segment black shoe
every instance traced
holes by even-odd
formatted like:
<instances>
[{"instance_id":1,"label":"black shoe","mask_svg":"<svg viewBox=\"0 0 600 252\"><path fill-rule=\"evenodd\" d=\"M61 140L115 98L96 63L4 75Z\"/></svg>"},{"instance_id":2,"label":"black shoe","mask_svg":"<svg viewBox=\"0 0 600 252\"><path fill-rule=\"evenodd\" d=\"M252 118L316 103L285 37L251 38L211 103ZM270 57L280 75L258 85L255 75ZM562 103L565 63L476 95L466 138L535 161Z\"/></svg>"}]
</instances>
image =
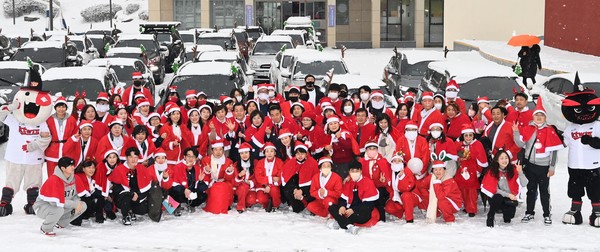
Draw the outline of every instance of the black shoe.
<instances>
[{"instance_id":1,"label":"black shoe","mask_svg":"<svg viewBox=\"0 0 600 252\"><path fill-rule=\"evenodd\" d=\"M11 204L7 202L1 202L0 205L0 217L2 217L7 216L12 214L13 210L13 208Z\"/></svg>"},{"instance_id":2,"label":"black shoe","mask_svg":"<svg viewBox=\"0 0 600 252\"><path fill-rule=\"evenodd\" d=\"M24 210L26 214L30 215L34 215L35 213L34 208L33 210L33 205L31 204L27 204L25 205L24 206Z\"/></svg>"},{"instance_id":3,"label":"black shoe","mask_svg":"<svg viewBox=\"0 0 600 252\"><path fill-rule=\"evenodd\" d=\"M468 216L471 217L475 217L476 214L474 213L468 213Z\"/></svg>"},{"instance_id":4,"label":"black shoe","mask_svg":"<svg viewBox=\"0 0 600 252\"><path fill-rule=\"evenodd\" d=\"M406 223L414 223L414 220L406 220Z\"/></svg>"},{"instance_id":5,"label":"black shoe","mask_svg":"<svg viewBox=\"0 0 600 252\"><path fill-rule=\"evenodd\" d=\"M102 213L100 212L101 213L96 213L95 216L95 222L98 223L104 223L105 219Z\"/></svg>"},{"instance_id":6,"label":"black shoe","mask_svg":"<svg viewBox=\"0 0 600 252\"><path fill-rule=\"evenodd\" d=\"M486 223L487 227L493 228L494 226L494 220L493 218L489 218L488 216Z\"/></svg>"},{"instance_id":7,"label":"black shoe","mask_svg":"<svg viewBox=\"0 0 600 252\"><path fill-rule=\"evenodd\" d=\"M173 213L174 216L178 217L182 215L183 208L180 206L178 207L177 207Z\"/></svg>"},{"instance_id":8,"label":"black shoe","mask_svg":"<svg viewBox=\"0 0 600 252\"><path fill-rule=\"evenodd\" d=\"M130 220L133 221L137 221L137 218L135 214L133 213L129 213Z\"/></svg>"},{"instance_id":9,"label":"black shoe","mask_svg":"<svg viewBox=\"0 0 600 252\"><path fill-rule=\"evenodd\" d=\"M236 211L240 214L244 213L244 210L238 210Z\"/></svg>"},{"instance_id":10,"label":"black shoe","mask_svg":"<svg viewBox=\"0 0 600 252\"><path fill-rule=\"evenodd\" d=\"M80 218L78 218L70 222L71 225L77 226L81 226L82 222L82 219Z\"/></svg>"},{"instance_id":11,"label":"black shoe","mask_svg":"<svg viewBox=\"0 0 600 252\"><path fill-rule=\"evenodd\" d=\"M563 222L565 224L570 224L577 225L582 224L583 221L581 212L579 211L575 211L571 210L564 214L562 223Z\"/></svg>"},{"instance_id":12,"label":"black shoe","mask_svg":"<svg viewBox=\"0 0 600 252\"><path fill-rule=\"evenodd\" d=\"M511 219L504 219L504 223L508 223L507 224L511 223Z\"/></svg>"},{"instance_id":13,"label":"black shoe","mask_svg":"<svg viewBox=\"0 0 600 252\"><path fill-rule=\"evenodd\" d=\"M111 220L115 220L116 218L116 214L112 211L106 211L106 217Z\"/></svg>"},{"instance_id":14,"label":"black shoe","mask_svg":"<svg viewBox=\"0 0 600 252\"><path fill-rule=\"evenodd\" d=\"M590 215L589 220L589 224L594 227L599 228L600 228L600 212L594 212Z\"/></svg>"},{"instance_id":15,"label":"black shoe","mask_svg":"<svg viewBox=\"0 0 600 252\"><path fill-rule=\"evenodd\" d=\"M269 199L268 203L266 209L265 207L266 212L273 212L274 208L273 210L273 204L272 199Z\"/></svg>"},{"instance_id":16,"label":"black shoe","mask_svg":"<svg viewBox=\"0 0 600 252\"><path fill-rule=\"evenodd\" d=\"M123 225L124 225L128 226L132 224L131 221L131 217L129 216L127 216L123 218L122 221Z\"/></svg>"}]
</instances>

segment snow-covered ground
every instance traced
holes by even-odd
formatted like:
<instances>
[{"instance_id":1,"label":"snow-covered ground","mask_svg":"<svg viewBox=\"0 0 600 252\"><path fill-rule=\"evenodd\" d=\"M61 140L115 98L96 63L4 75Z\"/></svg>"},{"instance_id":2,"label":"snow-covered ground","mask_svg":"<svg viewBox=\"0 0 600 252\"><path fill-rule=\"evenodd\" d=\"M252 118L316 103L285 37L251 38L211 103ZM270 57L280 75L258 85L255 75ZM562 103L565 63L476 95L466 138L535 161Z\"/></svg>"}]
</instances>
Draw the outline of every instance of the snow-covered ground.
<instances>
[{"instance_id":1,"label":"snow-covered ground","mask_svg":"<svg viewBox=\"0 0 600 252\"><path fill-rule=\"evenodd\" d=\"M560 153L559 163L556 174L551 180L551 188L554 225L543 226L541 208L538 202L536 219L533 223L525 224L519 223L526 209L521 205L512 224L504 224L500 215L496 216L497 226L492 229L485 227L485 214L482 207L475 219L458 212L456 224L448 225L439 223L429 225L424 223L424 216L418 211L414 224L406 224L402 221L380 223L374 227L362 230L358 236L349 235L340 230L330 230L325 227L325 221L317 217L304 217L298 214L279 212L250 211L243 214L232 211L227 215L214 215L200 211L177 218L168 215L159 223L153 223L147 219L128 227L123 226L119 221L108 221L103 224L84 223L82 227L70 227L56 231L58 235L52 238L43 236L39 231L42 220L35 216L26 216L21 209L26 200L25 193L20 190L13 202L15 213L11 216L0 218L0 243L3 251L68 251L72 250L113 251L163 251L167 250L188 251L397 251L401 250L416 251L525 251L533 250L544 251L598 251L598 230L586 224L579 226L569 226L561 224L561 216L570 208L570 201L566 194L568 176L566 165L566 150ZM346 59L351 71L360 71L362 75L380 77L382 69L392 54L391 49L346 50ZM3 159L0 163L0 187L4 186L5 168ZM584 219L588 218L591 208L586 198L583 208ZM0 148L0 157L4 157L5 143Z\"/></svg>"}]
</instances>

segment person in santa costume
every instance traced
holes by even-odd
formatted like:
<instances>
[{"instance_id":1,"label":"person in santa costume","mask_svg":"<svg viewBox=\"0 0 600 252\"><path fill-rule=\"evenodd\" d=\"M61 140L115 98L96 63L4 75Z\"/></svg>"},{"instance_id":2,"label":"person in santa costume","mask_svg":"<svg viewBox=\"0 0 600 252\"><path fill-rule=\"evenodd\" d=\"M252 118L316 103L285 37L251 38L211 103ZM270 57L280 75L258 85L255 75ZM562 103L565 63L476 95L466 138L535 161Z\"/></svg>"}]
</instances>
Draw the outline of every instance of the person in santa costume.
<instances>
[{"instance_id":1,"label":"person in santa costume","mask_svg":"<svg viewBox=\"0 0 600 252\"><path fill-rule=\"evenodd\" d=\"M308 147L311 154L315 158L322 155L322 147L318 146L321 141L325 135L323 128L317 124L315 120L316 116L313 112L304 112L301 119L301 124L299 128L298 134L296 135L297 139L303 142ZM316 152L318 148L321 152Z\"/></svg>"},{"instance_id":2,"label":"person in santa costume","mask_svg":"<svg viewBox=\"0 0 600 252\"><path fill-rule=\"evenodd\" d=\"M108 123L112 121L112 117L113 117L109 112L110 108L109 101L109 97L107 93L105 92L99 92L97 97L95 106L98 117L97 120L107 125Z\"/></svg>"},{"instance_id":3,"label":"person in santa costume","mask_svg":"<svg viewBox=\"0 0 600 252\"><path fill-rule=\"evenodd\" d=\"M312 112L315 109L313 104L303 100L300 100L300 87L296 86L288 86L287 97L288 99L280 104L283 113L286 118L292 118L292 106L296 103L301 104L302 108L306 111Z\"/></svg>"},{"instance_id":4,"label":"person in santa costume","mask_svg":"<svg viewBox=\"0 0 600 252\"><path fill-rule=\"evenodd\" d=\"M54 174L48 178L41 188L40 193L33 205L36 215L44 220L40 228L41 232L47 236L55 236L54 228L63 228L67 227L69 223L85 212L87 208L85 203L81 201L76 192L76 185L74 173L75 171L74 160L68 157L63 157L59 160Z\"/></svg>"},{"instance_id":5,"label":"person in santa costume","mask_svg":"<svg viewBox=\"0 0 600 252\"><path fill-rule=\"evenodd\" d=\"M471 124L464 124L461 132L462 136L458 139L456 143L458 159L458 169L454 178L461 192L464 204L464 208L469 217L474 217L477 212L478 189L480 188L480 182L479 178L484 168L488 167L488 161L486 152L481 142L475 139L475 132Z\"/></svg>"},{"instance_id":6,"label":"person in santa costume","mask_svg":"<svg viewBox=\"0 0 600 252\"><path fill-rule=\"evenodd\" d=\"M533 111L527 106L528 102L528 95L522 91L514 94L515 109L511 110L506 117L506 121L510 123L517 123L520 129L521 128L528 126L533 119Z\"/></svg>"},{"instance_id":7,"label":"person in santa costume","mask_svg":"<svg viewBox=\"0 0 600 252\"><path fill-rule=\"evenodd\" d=\"M446 166L446 173L452 178L455 174L457 169L456 166L456 162L458 158L457 153L456 146L454 141L446 137L443 124L435 123L430 125L429 135L427 136L427 140L429 144L430 153L435 154L439 156L442 151L445 152L445 159L442 161L447 161Z\"/></svg>"},{"instance_id":8,"label":"person in santa costume","mask_svg":"<svg viewBox=\"0 0 600 252\"><path fill-rule=\"evenodd\" d=\"M67 115L67 103L65 98L61 96L57 98L54 104L55 114L48 118L46 122L50 131L51 139L50 145L48 147L45 151L45 156L47 172L48 177L54 174L54 169L56 166L59 158L63 156L63 147L67 140L77 129L76 119Z\"/></svg>"},{"instance_id":9,"label":"person in santa costume","mask_svg":"<svg viewBox=\"0 0 600 252\"><path fill-rule=\"evenodd\" d=\"M279 132L278 140L280 140L274 143L277 149L277 151L276 156L285 162L289 160L294 158L295 154L295 148L296 144L294 141L294 136L290 131L288 128L282 128Z\"/></svg>"},{"instance_id":10,"label":"person in santa costume","mask_svg":"<svg viewBox=\"0 0 600 252\"><path fill-rule=\"evenodd\" d=\"M143 76L141 72L134 72L132 73L133 85L125 89L122 96L123 98L123 102L128 106L135 104L134 101L134 95L138 92L142 92L145 98L149 101L151 106L154 106L153 97L149 89L143 86L144 82Z\"/></svg>"},{"instance_id":11,"label":"person in santa costume","mask_svg":"<svg viewBox=\"0 0 600 252\"><path fill-rule=\"evenodd\" d=\"M484 97L478 97L477 100L478 109L476 114L473 118L473 123L477 134L484 134L485 128L485 127L493 122L489 100L487 96L482 96Z\"/></svg>"},{"instance_id":12,"label":"person in santa costume","mask_svg":"<svg viewBox=\"0 0 600 252\"><path fill-rule=\"evenodd\" d=\"M439 155L431 154L433 162L432 169L432 174L429 191L429 201L427 209L426 220L429 223L434 223L437 217L441 214L446 223L451 223L455 221L455 216L453 215L459 211L463 201L461 196L461 192L453 178L446 173L446 162L444 161L444 151Z\"/></svg>"},{"instance_id":13,"label":"person in santa costume","mask_svg":"<svg viewBox=\"0 0 600 252\"><path fill-rule=\"evenodd\" d=\"M328 157L324 157L319 160L318 164L320 172L313 175L310 187L310 195L315 199L307 204L307 209L314 214L323 217L327 217L329 213L328 212L329 207L338 203L340 197L342 192L342 180L340 176L332 171L332 167L333 161Z\"/></svg>"},{"instance_id":14,"label":"person in santa costume","mask_svg":"<svg viewBox=\"0 0 600 252\"><path fill-rule=\"evenodd\" d=\"M88 219L94 216L96 223L103 223L105 219L103 213L106 202L105 198L102 194L102 189L99 185L98 186L93 178L96 171L96 163L92 160L84 160L75 170L75 181L77 194L86 205L86 211L77 218L70 222L71 224L80 227L83 219Z\"/></svg>"},{"instance_id":15,"label":"person in santa costume","mask_svg":"<svg viewBox=\"0 0 600 252\"><path fill-rule=\"evenodd\" d=\"M182 159L182 150L188 146L188 140L183 137L189 134L186 132L186 128L182 126L181 115L181 109L174 103L168 103L166 107L168 115L167 119L167 123L163 125L160 129L160 135L165 137L161 146L166 151L167 157L167 163L169 166L173 166L179 163Z\"/></svg>"},{"instance_id":16,"label":"person in santa costume","mask_svg":"<svg viewBox=\"0 0 600 252\"><path fill-rule=\"evenodd\" d=\"M112 185L108 180L108 177L112 172L120 163L119 153L115 149L110 149L104 153L103 158L96 167L96 171L92 177L100 189L103 196L106 200L106 202L104 210L107 218L113 220L117 217L113 210L113 202L108 200L110 190Z\"/></svg>"},{"instance_id":17,"label":"person in santa costume","mask_svg":"<svg viewBox=\"0 0 600 252\"><path fill-rule=\"evenodd\" d=\"M83 121L88 121L92 126L94 130L92 133L92 137L98 140L108 133L109 130L107 124L104 123L98 120L97 121L98 115L94 106L90 104L84 106L82 110L81 115L77 121L78 125L79 124ZM72 134L77 134L77 129L74 133Z\"/></svg>"},{"instance_id":18,"label":"person in santa costume","mask_svg":"<svg viewBox=\"0 0 600 252\"><path fill-rule=\"evenodd\" d=\"M242 103L238 102L233 105L233 117L230 119L233 119L237 125L237 129L233 135L227 133L226 138L231 144L231 148L229 152L229 157L233 162L237 162L239 157L238 149L242 143L244 143L246 129L250 124L249 118L246 113L246 106Z\"/></svg>"},{"instance_id":19,"label":"person in santa costume","mask_svg":"<svg viewBox=\"0 0 600 252\"><path fill-rule=\"evenodd\" d=\"M237 196L238 201L236 207L237 213L242 213L246 211L246 208L258 203L255 188L255 162L251 155L252 147L249 143L242 143L238 150L240 157L234 166L236 169L234 183L233 183L236 197Z\"/></svg>"},{"instance_id":20,"label":"person in santa costume","mask_svg":"<svg viewBox=\"0 0 600 252\"><path fill-rule=\"evenodd\" d=\"M278 208L281 203L281 195L280 190L281 178L281 174L283 167L283 161L276 157L276 148L271 142L267 142L263 148L265 158L256 162L255 176L256 182L255 184L256 188L258 201L264 208L268 212L272 212L273 210Z\"/></svg>"},{"instance_id":21,"label":"person in santa costume","mask_svg":"<svg viewBox=\"0 0 600 252\"><path fill-rule=\"evenodd\" d=\"M148 122L149 116L151 113L151 109L149 101L145 98L141 98L137 102L136 110L131 113L134 120L133 123L135 125L144 125Z\"/></svg>"},{"instance_id":22,"label":"person in santa costume","mask_svg":"<svg viewBox=\"0 0 600 252\"><path fill-rule=\"evenodd\" d=\"M355 141L351 133L341 127L339 116L334 115L327 118L327 121L325 127L325 132L326 136L323 138L321 146L324 146L325 155L330 155L334 163L334 170L340 177L345 178L348 176L349 165L351 161L355 160L354 158L355 154L353 148L353 141Z\"/></svg>"},{"instance_id":23,"label":"person in santa costume","mask_svg":"<svg viewBox=\"0 0 600 252\"><path fill-rule=\"evenodd\" d=\"M386 159L390 161L396 149L396 143L401 136L400 132L397 132L393 126L393 123L390 117L386 114L379 114L376 119L375 123L376 127L375 139L373 141L378 144L378 150L381 155Z\"/></svg>"},{"instance_id":24,"label":"person in santa costume","mask_svg":"<svg viewBox=\"0 0 600 252\"><path fill-rule=\"evenodd\" d=\"M357 128L356 140L360 148L361 155L365 151L364 146L369 141L373 141L376 137L376 130L377 128L374 123L369 120L369 115L367 110L363 108L358 108L355 113L356 118Z\"/></svg>"},{"instance_id":25,"label":"person in santa costume","mask_svg":"<svg viewBox=\"0 0 600 252\"><path fill-rule=\"evenodd\" d=\"M206 192L209 186L205 179L207 175L206 171L197 163L198 157L198 153L196 149L190 148L186 148L183 153L184 155L184 160L176 165L168 169L167 175L163 175L163 188L165 188L169 191L169 195L174 200L180 203L179 207L172 213L176 216L180 216L184 210L195 211L195 207L199 206L206 201L208 197ZM168 176L168 178L164 180L164 176Z\"/></svg>"},{"instance_id":26,"label":"person in santa costume","mask_svg":"<svg viewBox=\"0 0 600 252\"><path fill-rule=\"evenodd\" d=\"M90 121L84 120L78 124L79 131L75 134L70 137L65 144L62 151L64 155L72 158L75 162L76 166L78 166L86 160L90 160L95 159L95 155L98 148L98 140L92 137L93 125Z\"/></svg>"},{"instance_id":27,"label":"person in santa costume","mask_svg":"<svg viewBox=\"0 0 600 252\"><path fill-rule=\"evenodd\" d=\"M372 180L362 175L362 166L358 161L353 161L350 165L350 169L349 173L350 179L343 185L341 197L336 204L330 205L328 209L330 214L335 220L327 224L330 229L337 229L342 228L353 234L358 234L359 229L358 225L369 226L375 225L379 219L379 213L375 207L375 202L379 197L379 193Z\"/></svg>"},{"instance_id":28,"label":"person in santa costume","mask_svg":"<svg viewBox=\"0 0 600 252\"><path fill-rule=\"evenodd\" d=\"M146 126L142 125L136 125L133 130L132 134L133 142L135 142L136 147L140 150L140 155L137 162L147 167L153 162L152 158L156 149L153 142L148 139L148 130Z\"/></svg>"},{"instance_id":29,"label":"person in santa costume","mask_svg":"<svg viewBox=\"0 0 600 252\"><path fill-rule=\"evenodd\" d=\"M536 107L533 113L533 120L526 126L520 127L519 123L515 122L512 127L514 136L514 140L518 147L525 148L523 168L524 173L528 180L527 189L527 210L521 222L528 222L533 220L535 215L534 210L539 190L540 199L543 210L544 224L549 225L553 224L550 215L550 204L549 181L550 177L554 175L558 151L564 148L564 145L553 127L547 124L546 119L546 112L542 104L542 98L538 97Z\"/></svg>"},{"instance_id":30,"label":"person in santa costume","mask_svg":"<svg viewBox=\"0 0 600 252\"><path fill-rule=\"evenodd\" d=\"M135 147L135 143L134 140L127 136L123 135L124 126L123 122L119 119L115 118L109 125L110 132L106 135L101 138L98 143L97 150L95 153L96 157L96 160L101 160L105 157L103 155L109 150L113 149L118 151L120 153L120 157L123 161L125 158L123 151L131 147Z\"/></svg>"},{"instance_id":31,"label":"person in santa costume","mask_svg":"<svg viewBox=\"0 0 600 252\"><path fill-rule=\"evenodd\" d=\"M152 141L156 147L160 147L162 144L163 140L167 137L167 133L160 134L160 130L162 126L160 114L154 112L149 115L149 119L146 125L148 129L149 135L149 137Z\"/></svg>"},{"instance_id":32,"label":"person in santa costume","mask_svg":"<svg viewBox=\"0 0 600 252\"><path fill-rule=\"evenodd\" d=\"M445 115L447 123L445 129L446 127L446 136L454 141L458 139L462 135L461 132L464 124L471 124L471 119L467 115L460 112L459 107L455 104L452 103L447 105L446 110L444 115Z\"/></svg>"},{"instance_id":33,"label":"person in santa costume","mask_svg":"<svg viewBox=\"0 0 600 252\"><path fill-rule=\"evenodd\" d=\"M274 104L269 107L269 116L264 119L264 122L259 130L251 137L252 141L257 147L262 148L265 144L265 142L277 143L279 141L278 137L281 133L281 130L286 129L295 136L298 131L298 125L292 120L284 117L281 112L281 108L278 104Z\"/></svg>"},{"instance_id":34,"label":"person in santa costume","mask_svg":"<svg viewBox=\"0 0 600 252\"><path fill-rule=\"evenodd\" d=\"M404 160L410 160L414 158L419 158L422 162L423 166L421 171L414 172L415 176L417 176L418 180L422 178L428 173L428 169L430 161L430 149L427 140L423 137L418 135L418 126L415 122L411 121L407 123L405 128L404 137L402 137L397 141L397 145L396 152L402 153Z\"/></svg>"},{"instance_id":35,"label":"person in santa costume","mask_svg":"<svg viewBox=\"0 0 600 252\"><path fill-rule=\"evenodd\" d=\"M163 189L168 191L169 187L173 184L169 184L173 181L169 180L172 176L168 173L173 171L167 171L168 166L166 161L166 152L161 148L157 148L153 155L154 163L147 168L148 175L152 177L152 181L158 183Z\"/></svg>"},{"instance_id":36,"label":"person in santa costume","mask_svg":"<svg viewBox=\"0 0 600 252\"><path fill-rule=\"evenodd\" d=\"M207 155L209 142L208 138L208 134L203 134L203 126L201 122L200 110L196 108L191 108L193 109L188 110L188 120L186 125L187 131L186 131L189 135L184 137L189 140L188 141L191 147L197 149L199 153L199 159Z\"/></svg>"},{"instance_id":37,"label":"person in santa costume","mask_svg":"<svg viewBox=\"0 0 600 252\"><path fill-rule=\"evenodd\" d=\"M146 200L148 196L148 191L151 187L152 177L148 175L146 167L138 163L140 152L136 147L131 147L125 150L126 162L117 166L107 178L112 183L111 196L116 205L121 211L123 217L122 222L126 226L131 225L132 222L137 220L136 214L143 215L148 213L148 201Z\"/></svg>"},{"instance_id":38,"label":"person in santa costume","mask_svg":"<svg viewBox=\"0 0 600 252\"><path fill-rule=\"evenodd\" d=\"M369 114L378 119L379 115L380 115L385 113L391 119L390 123L391 123L390 127L392 127L392 125L396 125L397 121L396 117L394 115L393 111L389 108L385 107L385 97L382 91L380 90L377 90L373 91L370 97L370 103L371 105L369 109ZM337 110L340 111L342 110Z\"/></svg>"},{"instance_id":39,"label":"person in santa costume","mask_svg":"<svg viewBox=\"0 0 600 252\"><path fill-rule=\"evenodd\" d=\"M218 139L211 142L212 151L212 155L203 158L201 164L207 174L204 179L208 183L209 189L207 190L208 198L204 211L216 214L226 214L233 203L233 194L234 196L233 186L235 175L235 169L232 161L225 156L224 145L224 139Z\"/></svg>"},{"instance_id":40,"label":"person in santa costume","mask_svg":"<svg viewBox=\"0 0 600 252\"><path fill-rule=\"evenodd\" d=\"M269 94L269 85L267 84L258 84L257 87L256 93L256 97L255 101L257 102L258 108L258 109L263 116L264 117L268 116L269 111L269 107L271 103L270 101ZM248 99L253 99L254 97L254 92L249 90L248 93Z\"/></svg>"},{"instance_id":41,"label":"person in santa costume","mask_svg":"<svg viewBox=\"0 0 600 252\"><path fill-rule=\"evenodd\" d=\"M519 152L521 148L517 146L514 140L511 124L506 122L505 118L507 111L505 108L497 106L491 109L492 117L492 122L485 129L484 137L486 137L491 144L491 154L495 156L499 150L504 150L509 156L513 164L517 162Z\"/></svg>"},{"instance_id":42,"label":"person in santa costume","mask_svg":"<svg viewBox=\"0 0 600 252\"><path fill-rule=\"evenodd\" d=\"M419 126L419 135L423 136L427 136L430 126L435 123L444 124L443 116L440 111L435 108L433 102L433 92L424 92L421 101L422 109L415 114L417 119L415 120Z\"/></svg>"},{"instance_id":43,"label":"person in santa costume","mask_svg":"<svg viewBox=\"0 0 600 252\"><path fill-rule=\"evenodd\" d=\"M208 124L204 126L203 133L204 134L208 135L208 139L211 141L218 139L223 139L225 154L227 157L231 148L231 142L226 139L226 135L229 135L230 139L235 137L235 133L239 127L234 118L226 118L227 112L227 107L220 105L214 109L215 116L210 120Z\"/></svg>"},{"instance_id":44,"label":"person in santa costume","mask_svg":"<svg viewBox=\"0 0 600 252\"><path fill-rule=\"evenodd\" d=\"M461 113L466 115L467 113L466 108L465 101L459 97L458 98L458 94L460 90L458 83L454 80L450 80L447 84L445 90L445 100L447 105L452 104L456 104L459 109L457 110Z\"/></svg>"},{"instance_id":45,"label":"person in santa costume","mask_svg":"<svg viewBox=\"0 0 600 252\"><path fill-rule=\"evenodd\" d=\"M384 222L386 221L385 214L385 205L390 195L387 189L391 181L391 174L390 165L386 158L378 152L379 145L375 142L368 142L365 146L366 150L364 156L357 160L361 163L363 176L372 180L379 192L379 197L375 204L376 209L379 211L380 218L379 220Z\"/></svg>"},{"instance_id":46,"label":"person in santa costume","mask_svg":"<svg viewBox=\"0 0 600 252\"><path fill-rule=\"evenodd\" d=\"M410 169L405 169L402 153L396 153L392 158L391 168L392 174L391 176L392 180L390 185L392 196L385 205L385 211L390 214L400 219L404 216L407 223L414 223L414 209L420 201L418 195L414 192L415 184L415 177Z\"/></svg>"},{"instance_id":47,"label":"person in santa costume","mask_svg":"<svg viewBox=\"0 0 600 252\"><path fill-rule=\"evenodd\" d=\"M313 176L319 172L318 164L317 161L308 154L308 147L300 142L297 142L294 149L295 157L286 161L283 166L281 179L282 181L282 188L283 194L287 202L292 208L294 213L298 213L304 210L308 203L315 199L310 194L310 188Z\"/></svg>"},{"instance_id":48,"label":"person in santa costume","mask_svg":"<svg viewBox=\"0 0 600 252\"><path fill-rule=\"evenodd\" d=\"M503 218L505 223L510 223L512 218L514 218L517 206L521 196L521 189L529 183L523 172L522 166L518 163L515 165L511 164L510 157L506 151L500 150L495 156L482 180L481 191L489 197L490 208L487 217L486 225L489 227L494 227L494 220L497 210L502 210Z\"/></svg>"}]
</instances>

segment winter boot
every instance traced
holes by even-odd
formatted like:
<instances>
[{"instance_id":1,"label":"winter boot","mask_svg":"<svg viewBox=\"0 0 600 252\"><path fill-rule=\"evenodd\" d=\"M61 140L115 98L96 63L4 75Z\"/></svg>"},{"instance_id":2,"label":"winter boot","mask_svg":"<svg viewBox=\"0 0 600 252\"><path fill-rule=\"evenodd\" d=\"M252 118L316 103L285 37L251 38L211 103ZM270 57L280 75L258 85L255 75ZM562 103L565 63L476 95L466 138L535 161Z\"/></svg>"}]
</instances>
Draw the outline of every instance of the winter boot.
<instances>
[{"instance_id":1,"label":"winter boot","mask_svg":"<svg viewBox=\"0 0 600 252\"><path fill-rule=\"evenodd\" d=\"M570 224L577 225L582 224L583 221L581 211L581 201L572 201L572 205L571 210L564 214L562 223L566 224Z\"/></svg>"},{"instance_id":2,"label":"winter boot","mask_svg":"<svg viewBox=\"0 0 600 252\"><path fill-rule=\"evenodd\" d=\"M6 216L12 214L13 209L11 203L12 199L14 195L14 191L13 189L8 187L4 187L2 190L2 196L0 202L0 217Z\"/></svg>"},{"instance_id":3,"label":"winter boot","mask_svg":"<svg viewBox=\"0 0 600 252\"><path fill-rule=\"evenodd\" d=\"M600 203L593 203L592 206L593 206L592 210L592 214L590 216L589 221L590 225L596 227L596 228L600 228Z\"/></svg>"},{"instance_id":4,"label":"winter boot","mask_svg":"<svg viewBox=\"0 0 600 252\"><path fill-rule=\"evenodd\" d=\"M24 211L28 214L32 215L36 213L35 212L33 208L33 204L34 204L38 196L39 192L39 188L35 187L27 189L27 203L28 204L24 205Z\"/></svg>"}]
</instances>

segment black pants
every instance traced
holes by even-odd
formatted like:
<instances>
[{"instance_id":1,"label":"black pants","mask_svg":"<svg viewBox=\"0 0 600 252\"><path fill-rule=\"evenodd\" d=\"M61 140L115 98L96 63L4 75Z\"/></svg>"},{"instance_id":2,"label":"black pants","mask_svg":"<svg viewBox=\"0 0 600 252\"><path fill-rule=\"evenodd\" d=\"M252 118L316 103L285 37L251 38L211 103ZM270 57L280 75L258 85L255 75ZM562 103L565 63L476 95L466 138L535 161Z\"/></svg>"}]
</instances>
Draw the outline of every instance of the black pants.
<instances>
[{"instance_id":1,"label":"black pants","mask_svg":"<svg viewBox=\"0 0 600 252\"><path fill-rule=\"evenodd\" d=\"M81 223L82 219L87 219L93 216L98 220L104 220L103 213L106 202L105 198L102 194L100 190L96 190L93 194L89 196L85 196L81 197L81 201L83 201L86 205L86 211L77 218L72 221L72 223Z\"/></svg>"},{"instance_id":2,"label":"black pants","mask_svg":"<svg viewBox=\"0 0 600 252\"><path fill-rule=\"evenodd\" d=\"M347 229L348 225L357 223L358 224L362 224L368 222L371 218L371 214L373 210L373 206L371 206L364 204L359 205L351 208L354 212L353 214L347 217L339 214L339 209L342 207L338 205L333 205L329 206L329 212L334 219L338 222L339 226L343 229Z\"/></svg>"},{"instance_id":3,"label":"black pants","mask_svg":"<svg viewBox=\"0 0 600 252\"><path fill-rule=\"evenodd\" d=\"M176 201L180 203L186 203L190 205L188 206L194 207L198 206L205 202L207 198L207 194L204 192L196 192L198 197L194 200L188 200L185 196L185 190L186 188L181 185L179 185L172 187L169 191L169 195Z\"/></svg>"},{"instance_id":4,"label":"black pants","mask_svg":"<svg viewBox=\"0 0 600 252\"><path fill-rule=\"evenodd\" d=\"M306 206L304 205L303 201L294 198L294 190L299 189L303 192L304 199L307 203L313 201L314 199L310 194L310 186L299 187L299 175L297 174L293 176L287 181L285 187L284 185L281 191L282 193L282 203L284 198L288 204L292 206L293 212L298 213L304 210Z\"/></svg>"},{"instance_id":5,"label":"black pants","mask_svg":"<svg viewBox=\"0 0 600 252\"><path fill-rule=\"evenodd\" d=\"M338 163L334 162L332 166L332 171L338 174L342 179L343 181L347 176L348 178L349 172L350 162L346 163Z\"/></svg>"},{"instance_id":6,"label":"black pants","mask_svg":"<svg viewBox=\"0 0 600 252\"><path fill-rule=\"evenodd\" d=\"M139 195L137 200L133 202L133 192L123 192L118 194L113 194L113 199L115 199L116 204L117 208L121 209L121 212L124 218L126 216L130 213L141 215L147 214L148 210L147 199L143 198Z\"/></svg>"},{"instance_id":7,"label":"black pants","mask_svg":"<svg viewBox=\"0 0 600 252\"><path fill-rule=\"evenodd\" d=\"M535 76L531 77L524 77L523 75L522 79L523 77L523 84L527 85L527 78L531 78L534 85L535 84L536 84Z\"/></svg>"},{"instance_id":8,"label":"black pants","mask_svg":"<svg viewBox=\"0 0 600 252\"><path fill-rule=\"evenodd\" d=\"M509 221L513 218L514 218L516 211L516 206L512 205L509 205L505 203L505 199L506 200L510 199L499 194L495 194L492 198L489 198L490 209L488 213L488 218L489 218L493 219L497 210L502 210L503 217L505 222Z\"/></svg>"},{"instance_id":9,"label":"black pants","mask_svg":"<svg viewBox=\"0 0 600 252\"><path fill-rule=\"evenodd\" d=\"M543 216L546 217L550 216L550 204L549 181L550 178L547 175L549 170L549 166L541 166L533 164L527 161L524 162L525 165L523 171L528 180L527 189L527 201L526 199L527 207L526 214L530 214L535 215L535 206L539 190L540 199L543 211Z\"/></svg>"},{"instance_id":10,"label":"black pants","mask_svg":"<svg viewBox=\"0 0 600 252\"><path fill-rule=\"evenodd\" d=\"M573 169L569 168L568 197L576 201L582 201L582 197L585 195L586 191L588 196L592 203L600 203L600 168L590 170L580 169Z\"/></svg>"},{"instance_id":11,"label":"black pants","mask_svg":"<svg viewBox=\"0 0 600 252\"><path fill-rule=\"evenodd\" d=\"M383 187L378 187L377 189L379 192L379 197L374 203L375 206L379 212L380 216L380 221L384 222L386 221L385 214L385 205L389 198L389 192Z\"/></svg>"}]
</instances>

